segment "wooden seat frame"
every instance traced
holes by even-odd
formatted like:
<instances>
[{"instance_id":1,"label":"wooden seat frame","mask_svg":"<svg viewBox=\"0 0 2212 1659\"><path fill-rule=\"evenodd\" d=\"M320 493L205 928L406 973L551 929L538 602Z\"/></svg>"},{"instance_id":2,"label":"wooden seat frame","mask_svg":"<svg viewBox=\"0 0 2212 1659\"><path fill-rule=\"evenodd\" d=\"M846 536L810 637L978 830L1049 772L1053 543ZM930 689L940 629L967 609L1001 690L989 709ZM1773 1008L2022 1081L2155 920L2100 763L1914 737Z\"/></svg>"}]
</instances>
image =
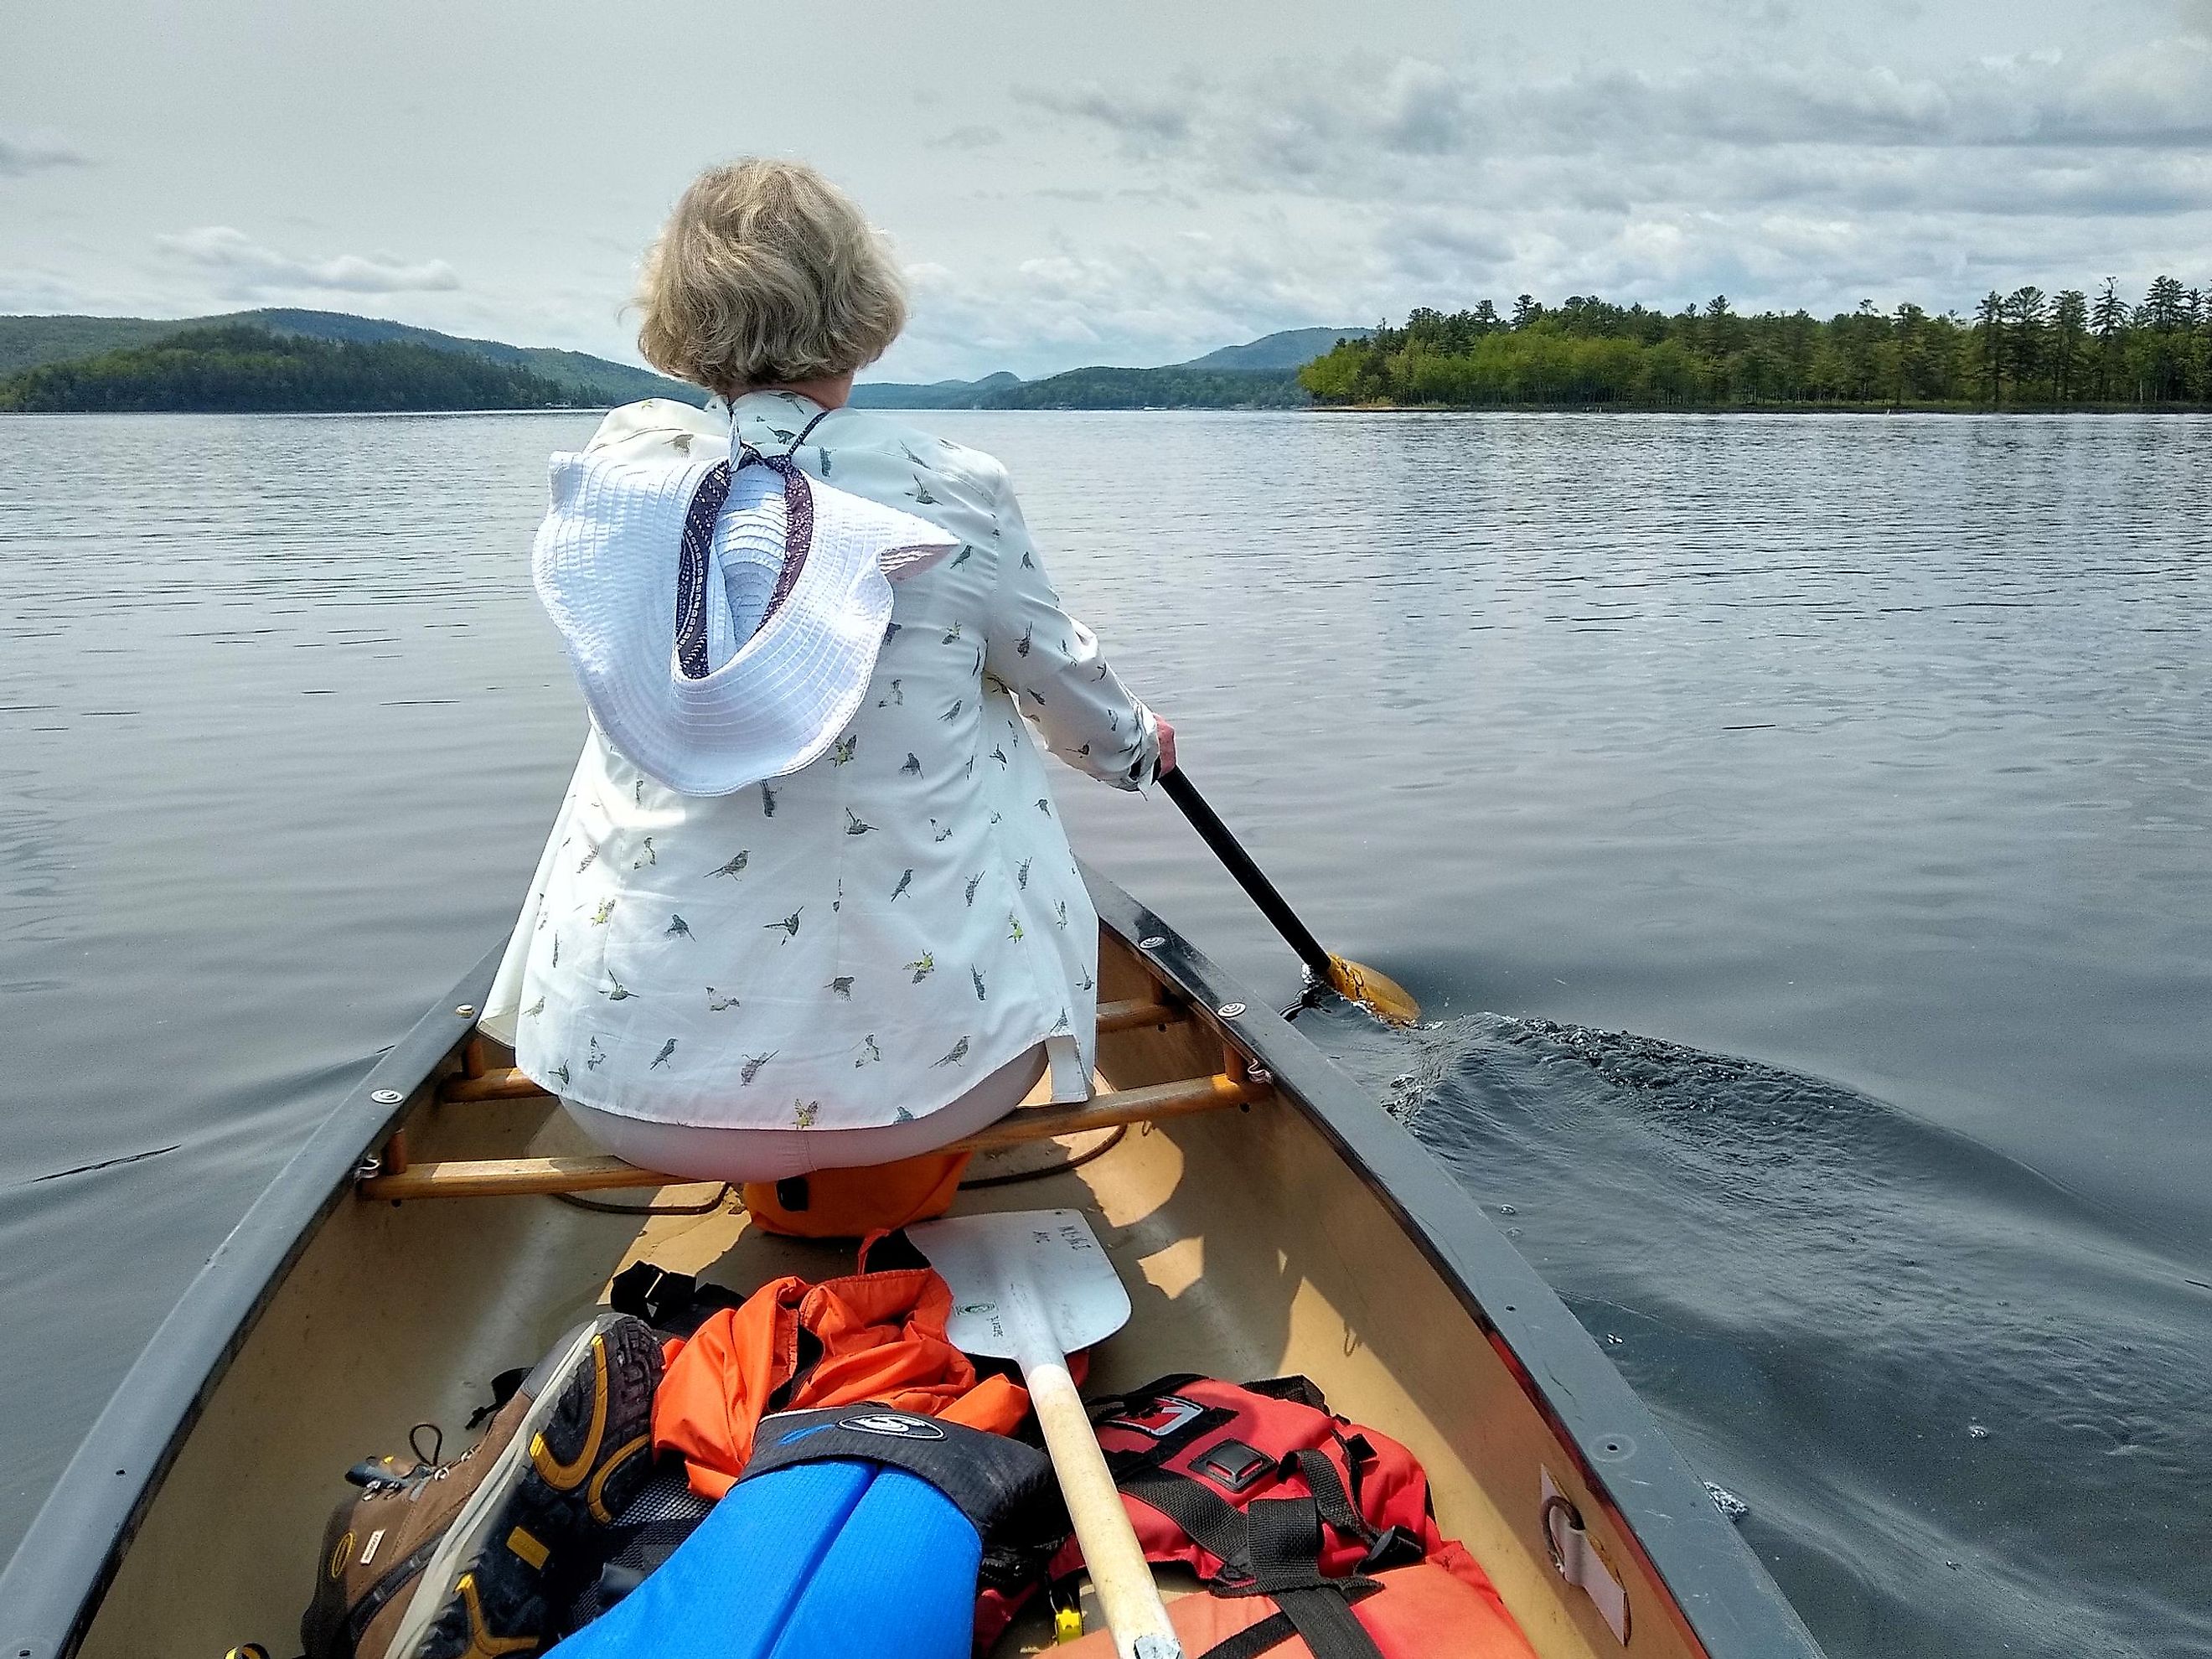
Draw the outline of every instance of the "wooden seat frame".
<instances>
[{"instance_id":1,"label":"wooden seat frame","mask_svg":"<svg viewBox=\"0 0 2212 1659\"><path fill-rule=\"evenodd\" d=\"M693 1184L689 1178L645 1170L610 1156L575 1156L410 1162L404 1128L394 1132L356 1184L360 1197L395 1201L411 1199L564 1193ZM944 1150L983 1152L1066 1135L1256 1103L1272 1094L1272 1080L1224 1037L1223 1070L1214 1074L1102 1092L1084 1102L1024 1107ZM553 1098L533 1080L514 1067L490 1067L484 1063L483 1038L466 1044L462 1071L441 1081L436 1097L443 1104ZM1170 1000L1140 999L1099 1005L1097 1029L1101 1034L1181 1024L1191 1018L1188 1008Z\"/></svg>"}]
</instances>

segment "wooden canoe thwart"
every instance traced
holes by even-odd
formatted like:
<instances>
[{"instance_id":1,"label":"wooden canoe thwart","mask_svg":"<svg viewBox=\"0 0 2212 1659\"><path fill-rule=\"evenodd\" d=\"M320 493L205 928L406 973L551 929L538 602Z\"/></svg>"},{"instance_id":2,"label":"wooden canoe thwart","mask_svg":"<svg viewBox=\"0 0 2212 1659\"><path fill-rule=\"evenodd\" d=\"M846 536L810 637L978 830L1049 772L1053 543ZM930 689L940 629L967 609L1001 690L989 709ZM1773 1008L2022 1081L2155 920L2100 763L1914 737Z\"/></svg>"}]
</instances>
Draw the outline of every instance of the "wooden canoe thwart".
<instances>
[{"instance_id":1,"label":"wooden canoe thwart","mask_svg":"<svg viewBox=\"0 0 2212 1659\"><path fill-rule=\"evenodd\" d=\"M1440 1527L1474 1553L1542 1659L1816 1659L1819 1651L1772 1583L1592 1339L1471 1200L1390 1116L1287 1023L1127 894L1091 876L1102 923L1097 1093L1083 1103L1024 1107L967 1140L988 1182L963 1189L954 1213L1067 1207L1085 1213L1131 1295L1128 1324L1092 1351L1089 1389L1112 1393L1175 1371L1241 1379L1304 1373L1341 1413L1407 1443L1427 1468ZM853 1271L851 1245L779 1238L751 1227L741 1206L598 1153L502 1048L471 1030L500 953L495 951L422 1020L295 1155L199 1273L86 1437L0 1581L0 1659L216 1656L247 1640L292 1652L325 1522L359 1458L404 1449L412 1424L438 1422L455 1450L491 1376L535 1360L627 1265L644 1260L744 1292L789 1273L817 1279ZM667 1187L666 1214L622 1215L555 1202L544 1194ZM1011 1632L998 1655L1037 1652L1050 1638L1032 1622Z\"/></svg>"},{"instance_id":2,"label":"wooden canoe thwart","mask_svg":"<svg viewBox=\"0 0 2212 1659\"><path fill-rule=\"evenodd\" d=\"M428 1164L389 1156L389 1147L405 1133L398 1130L388 1145L381 1171L362 1179L358 1190L363 1197L396 1200L438 1197L471 1197L511 1194L542 1194L686 1184L684 1179L637 1168L611 1156L583 1156L447 1160ZM1224 1074L1100 1093L1086 1102L1022 1109L971 1136L950 1144L948 1150L989 1151L1098 1129L1147 1122L1254 1103L1267 1097L1267 1085Z\"/></svg>"}]
</instances>

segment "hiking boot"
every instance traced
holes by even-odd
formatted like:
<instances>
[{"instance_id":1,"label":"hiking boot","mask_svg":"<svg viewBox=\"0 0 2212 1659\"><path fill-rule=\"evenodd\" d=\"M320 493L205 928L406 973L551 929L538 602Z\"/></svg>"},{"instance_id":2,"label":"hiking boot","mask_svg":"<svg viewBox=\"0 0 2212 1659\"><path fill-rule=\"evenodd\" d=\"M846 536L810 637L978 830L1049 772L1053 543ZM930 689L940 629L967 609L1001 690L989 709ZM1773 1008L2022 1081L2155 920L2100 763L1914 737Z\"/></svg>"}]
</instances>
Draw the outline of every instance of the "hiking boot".
<instances>
[{"instance_id":1,"label":"hiking boot","mask_svg":"<svg viewBox=\"0 0 2212 1659\"><path fill-rule=\"evenodd\" d=\"M477 1443L452 1464L421 1460L403 1473L390 1458L356 1467L363 1494L339 1507L325 1533L315 1595L301 1625L306 1659L491 1659L534 1651L550 1639L557 1597L598 1570L593 1547L645 1484L652 1468L651 1406L662 1367L659 1340L641 1320L604 1312L567 1334L494 1414Z\"/></svg>"}]
</instances>

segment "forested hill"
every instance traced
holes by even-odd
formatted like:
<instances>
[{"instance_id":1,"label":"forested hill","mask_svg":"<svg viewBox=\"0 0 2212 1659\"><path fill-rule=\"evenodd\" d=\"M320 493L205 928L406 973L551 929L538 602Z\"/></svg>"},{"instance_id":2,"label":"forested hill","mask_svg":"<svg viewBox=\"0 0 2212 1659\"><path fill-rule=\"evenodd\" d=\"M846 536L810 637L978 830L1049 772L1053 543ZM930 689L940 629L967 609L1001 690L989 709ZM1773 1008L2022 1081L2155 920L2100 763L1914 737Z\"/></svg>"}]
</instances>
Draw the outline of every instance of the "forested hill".
<instances>
[{"instance_id":1,"label":"forested hill","mask_svg":"<svg viewBox=\"0 0 2212 1659\"><path fill-rule=\"evenodd\" d=\"M518 367L410 342L338 343L234 325L192 331L97 356L46 364L0 381L0 410L51 412L330 412L507 410L574 406L575 390Z\"/></svg>"},{"instance_id":2,"label":"forested hill","mask_svg":"<svg viewBox=\"0 0 2212 1659\"><path fill-rule=\"evenodd\" d=\"M1154 368L1086 368L1066 372L1043 380L1000 387L977 405L993 409L1114 410L1156 409L1269 409L1304 407L1311 401L1291 370L1202 370L1181 365Z\"/></svg>"},{"instance_id":3,"label":"forested hill","mask_svg":"<svg viewBox=\"0 0 2212 1659\"><path fill-rule=\"evenodd\" d=\"M615 404L650 397L670 397L696 404L705 401L704 391L635 366L561 349L514 346L503 342L453 336L416 326L347 313L293 308L266 308L198 319L161 319L69 315L0 316L0 380L26 369L155 343L183 333L242 326L336 343L410 343L517 368L566 388L571 401L586 405Z\"/></svg>"},{"instance_id":4,"label":"forested hill","mask_svg":"<svg viewBox=\"0 0 2212 1659\"><path fill-rule=\"evenodd\" d=\"M1869 303L1822 321L1802 311L1739 315L1723 297L1673 313L1573 295L1554 308L1523 295L1505 317L1488 301L1455 313L1417 308L1401 326L1343 343L1298 371L1299 382L1322 404L1471 407L1609 405L1630 407L2194 408L2212 404L2212 295L2162 276L2134 304L2108 280L2099 291L1990 293L1970 319L1905 304L1886 313Z\"/></svg>"},{"instance_id":5,"label":"forested hill","mask_svg":"<svg viewBox=\"0 0 2212 1659\"><path fill-rule=\"evenodd\" d=\"M1312 401L1296 379L1296 370L1345 338L1364 337L1369 329L1313 327L1282 331L1181 362L1148 368L1085 367L1027 382L1003 371L976 380L909 384L861 381L854 390L853 404L863 408L1117 410L1154 408L1302 408Z\"/></svg>"}]
</instances>

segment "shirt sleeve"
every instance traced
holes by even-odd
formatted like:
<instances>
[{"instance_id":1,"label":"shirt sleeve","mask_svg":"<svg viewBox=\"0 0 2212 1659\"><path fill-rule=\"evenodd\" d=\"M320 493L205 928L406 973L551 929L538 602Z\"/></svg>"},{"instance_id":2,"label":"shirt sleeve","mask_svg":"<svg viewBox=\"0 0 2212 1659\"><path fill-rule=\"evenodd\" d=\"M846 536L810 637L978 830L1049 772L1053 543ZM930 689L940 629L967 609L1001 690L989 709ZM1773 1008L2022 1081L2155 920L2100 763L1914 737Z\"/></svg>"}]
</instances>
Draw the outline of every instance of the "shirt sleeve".
<instances>
[{"instance_id":1,"label":"shirt sleeve","mask_svg":"<svg viewBox=\"0 0 2212 1659\"><path fill-rule=\"evenodd\" d=\"M986 672L1008 688L1021 709L1042 732L1050 752L1080 770L1125 790L1152 781L1158 760L1158 721L1129 691L1103 658L1092 630L1067 614L1042 567L1012 490L1002 477L996 482L994 501L998 572L986 633Z\"/></svg>"}]
</instances>

